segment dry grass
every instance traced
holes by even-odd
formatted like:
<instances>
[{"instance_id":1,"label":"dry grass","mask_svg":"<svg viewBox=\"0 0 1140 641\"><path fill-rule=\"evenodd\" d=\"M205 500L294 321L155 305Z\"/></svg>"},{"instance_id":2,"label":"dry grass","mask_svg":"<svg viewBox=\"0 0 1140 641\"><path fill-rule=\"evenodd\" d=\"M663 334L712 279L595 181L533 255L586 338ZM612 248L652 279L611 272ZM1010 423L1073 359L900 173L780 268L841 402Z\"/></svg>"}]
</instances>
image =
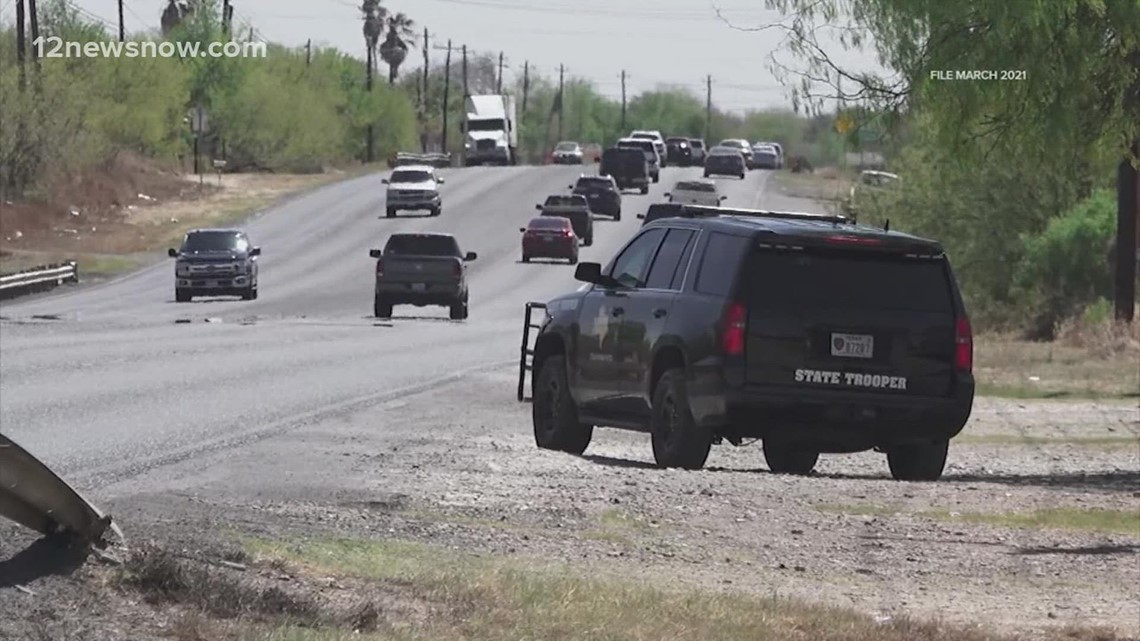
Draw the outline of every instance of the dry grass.
<instances>
[{"instance_id":1,"label":"dry grass","mask_svg":"<svg viewBox=\"0 0 1140 641\"><path fill-rule=\"evenodd\" d=\"M1050 508L1024 513L980 513L976 512L962 513L943 511L921 512L921 516L944 520L1012 527L1037 529L1046 528L1077 530L1128 535L1140 539L1140 510Z\"/></svg>"},{"instance_id":2,"label":"dry grass","mask_svg":"<svg viewBox=\"0 0 1140 641\"><path fill-rule=\"evenodd\" d=\"M1001 335L985 335L977 337L975 344L975 375L980 395L1026 398L1140 398L1140 343L1127 338L1120 329L1101 329L1087 328L1080 331L1071 331L1055 342L1032 342ZM1140 336L1140 320L1127 335Z\"/></svg>"},{"instance_id":3,"label":"dry grass","mask_svg":"<svg viewBox=\"0 0 1140 641\"><path fill-rule=\"evenodd\" d=\"M780 192L786 196L833 202L838 202L847 196L853 183L853 178L832 167L824 167L817 170L813 173L794 174L789 171L778 171L773 179Z\"/></svg>"},{"instance_id":4,"label":"dry grass","mask_svg":"<svg viewBox=\"0 0 1140 641\"><path fill-rule=\"evenodd\" d=\"M298 575L352 577L367 584L399 585L432 605L434 616L420 625L404 626L389 618L380 634L351 638L486 641L504 639L656 641L662 639L722 640L731 639L798 641L974 641L1015 638L980 629L896 619L882 622L846 609L807 604L787 599L755 597L736 593L666 590L596 576L586 579L567 568L548 566L538 567L412 543L351 540L315 540L290 544L261 542L251 545L259 557L287 561L298 568ZM351 633L333 628L311 630L287 626L270 629L260 628L240 637L246 641L331 641L350 638ZM1089 630L1065 630L1052 638L1074 641L1111 641L1121 639L1112 633ZM1033 639L1050 638L1039 634Z\"/></svg>"}]
</instances>

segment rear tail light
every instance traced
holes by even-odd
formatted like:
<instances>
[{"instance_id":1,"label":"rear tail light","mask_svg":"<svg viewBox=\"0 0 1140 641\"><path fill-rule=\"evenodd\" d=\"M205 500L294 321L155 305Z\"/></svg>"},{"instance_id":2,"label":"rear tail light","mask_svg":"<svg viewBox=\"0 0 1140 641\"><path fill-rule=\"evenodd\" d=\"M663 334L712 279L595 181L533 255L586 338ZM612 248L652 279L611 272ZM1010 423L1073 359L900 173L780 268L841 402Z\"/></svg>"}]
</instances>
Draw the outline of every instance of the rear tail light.
<instances>
[{"instance_id":1,"label":"rear tail light","mask_svg":"<svg viewBox=\"0 0 1140 641\"><path fill-rule=\"evenodd\" d=\"M376 266L376 277L383 277L384 272L383 259L377 259Z\"/></svg>"},{"instance_id":2,"label":"rear tail light","mask_svg":"<svg viewBox=\"0 0 1140 641\"><path fill-rule=\"evenodd\" d=\"M973 357L973 341L971 324L968 318L964 316L956 319L955 338L955 369L960 372L965 373L972 373Z\"/></svg>"},{"instance_id":3,"label":"rear tail light","mask_svg":"<svg viewBox=\"0 0 1140 641\"><path fill-rule=\"evenodd\" d=\"M460 261L456 261L453 266L453 273L456 278L462 277L462 264Z\"/></svg>"},{"instance_id":4,"label":"rear tail light","mask_svg":"<svg viewBox=\"0 0 1140 641\"><path fill-rule=\"evenodd\" d=\"M859 237L846 235L833 235L826 237L825 241L832 244L861 245L882 245L881 239Z\"/></svg>"},{"instance_id":5,"label":"rear tail light","mask_svg":"<svg viewBox=\"0 0 1140 641\"><path fill-rule=\"evenodd\" d=\"M747 311L745 306L738 302L732 302L726 307L722 322L721 346L723 354L736 356L744 353L746 335L745 332Z\"/></svg>"}]
</instances>

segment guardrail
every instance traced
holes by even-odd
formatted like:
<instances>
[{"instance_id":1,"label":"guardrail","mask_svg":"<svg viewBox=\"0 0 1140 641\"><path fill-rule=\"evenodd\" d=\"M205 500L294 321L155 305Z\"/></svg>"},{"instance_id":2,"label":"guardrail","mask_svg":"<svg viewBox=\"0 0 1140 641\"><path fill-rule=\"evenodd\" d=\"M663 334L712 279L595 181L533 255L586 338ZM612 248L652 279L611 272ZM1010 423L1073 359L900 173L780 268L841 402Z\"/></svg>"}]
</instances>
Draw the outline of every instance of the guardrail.
<instances>
[{"instance_id":1,"label":"guardrail","mask_svg":"<svg viewBox=\"0 0 1140 641\"><path fill-rule=\"evenodd\" d=\"M449 153L425 153L425 154L405 152L399 152L395 155L393 165L398 166L417 164L427 165L439 168L452 167L452 155Z\"/></svg>"},{"instance_id":2,"label":"guardrail","mask_svg":"<svg viewBox=\"0 0 1140 641\"><path fill-rule=\"evenodd\" d=\"M30 293L51 289L66 282L79 283L77 262L73 261L63 263L41 266L15 273L0 276L0 299L5 299Z\"/></svg>"}]
</instances>

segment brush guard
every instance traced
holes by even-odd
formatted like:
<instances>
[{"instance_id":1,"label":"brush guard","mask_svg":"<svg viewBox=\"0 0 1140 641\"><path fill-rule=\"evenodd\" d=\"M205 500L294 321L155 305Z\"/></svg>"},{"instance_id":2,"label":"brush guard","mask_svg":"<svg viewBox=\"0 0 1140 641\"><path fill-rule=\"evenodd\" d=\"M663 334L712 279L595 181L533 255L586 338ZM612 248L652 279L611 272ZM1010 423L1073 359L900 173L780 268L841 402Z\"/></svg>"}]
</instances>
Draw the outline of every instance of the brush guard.
<instances>
[{"instance_id":1,"label":"brush guard","mask_svg":"<svg viewBox=\"0 0 1140 641\"><path fill-rule=\"evenodd\" d=\"M517 400L521 402L533 400L525 397L526 376L528 371L533 372L533 359L535 351L530 345L531 329L539 330L542 326L533 322L533 311L537 309L545 310L548 306L544 303L526 302L519 365L519 374L517 392Z\"/></svg>"}]
</instances>

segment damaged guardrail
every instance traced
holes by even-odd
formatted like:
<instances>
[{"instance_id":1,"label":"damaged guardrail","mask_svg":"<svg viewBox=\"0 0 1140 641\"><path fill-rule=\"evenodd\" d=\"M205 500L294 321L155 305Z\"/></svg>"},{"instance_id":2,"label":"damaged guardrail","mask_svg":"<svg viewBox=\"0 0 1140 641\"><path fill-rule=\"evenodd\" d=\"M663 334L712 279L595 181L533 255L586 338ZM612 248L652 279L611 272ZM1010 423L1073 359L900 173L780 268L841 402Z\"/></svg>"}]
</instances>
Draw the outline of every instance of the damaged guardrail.
<instances>
[{"instance_id":1,"label":"damaged guardrail","mask_svg":"<svg viewBox=\"0 0 1140 641\"><path fill-rule=\"evenodd\" d=\"M395 154L391 164L394 166L401 166L417 164L432 166L438 168L452 167L452 157L451 153L421 153L399 152Z\"/></svg>"},{"instance_id":2,"label":"damaged guardrail","mask_svg":"<svg viewBox=\"0 0 1140 641\"><path fill-rule=\"evenodd\" d=\"M30 293L48 290L67 282L79 283L78 268L76 261L67 262L36 267L11 274L0 275L0 299L5 299Z\"/></svg>"},{"instance_id":3,"label":"damaged guardrail","mask_svg":"<svg viewBox=\"0 0 1140 641\"><path fill-rule=\"evenodd\" d=\"M122 539L122 534L109 515L105 515L38 459L4 435L0 435L0 515L47 536L66 538L72 542L103 548L107 543L104 538L109 528Z\"/></svg>"}]
</instances>

